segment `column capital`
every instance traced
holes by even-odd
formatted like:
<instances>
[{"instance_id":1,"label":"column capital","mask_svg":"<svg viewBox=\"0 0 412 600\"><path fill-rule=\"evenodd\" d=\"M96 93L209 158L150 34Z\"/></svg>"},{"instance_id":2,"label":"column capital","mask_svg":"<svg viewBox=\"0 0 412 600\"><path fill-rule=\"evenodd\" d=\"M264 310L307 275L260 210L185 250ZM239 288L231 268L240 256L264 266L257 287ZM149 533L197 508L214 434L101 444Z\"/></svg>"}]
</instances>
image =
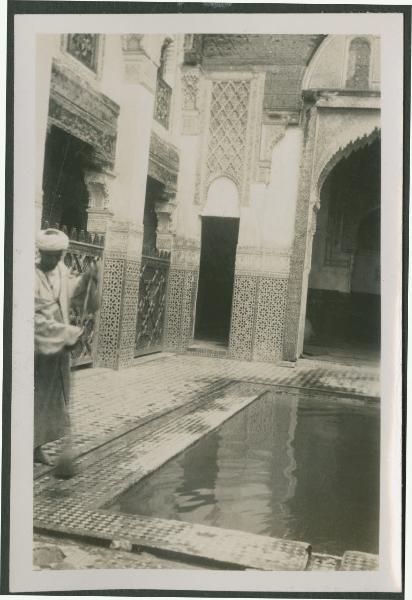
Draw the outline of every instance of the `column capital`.
<instances>
[{"instance_id":1,"label":"column capital","mask_svg":"<svg viewBox=\"0 0 412 600\"><path fill-rule=\"evenodd\" d=\"M113 217L113 213L109 210L111 190L112 183L115 178L115 174L107 169L98 170L88 169L84 173L84 179L89 195L89 205L87 210L88 214L88 231L96 233L105 233L108 225Z\"/></svg>"},{"instance_id":2,"label":"column capital","mask_svg":"<svg viewBox=\"0 0 412 600\"><path fill-rule=\"evenodd\" d=\"M151 92L154 93L156 88L156 80L157 76L158 62L150 51L145 42L145 36L141 34L130 34L126 35L122 35L122 47L124 62L124 70L126 83L134 85L142 85Z\"/></svg>"}]
</instances>

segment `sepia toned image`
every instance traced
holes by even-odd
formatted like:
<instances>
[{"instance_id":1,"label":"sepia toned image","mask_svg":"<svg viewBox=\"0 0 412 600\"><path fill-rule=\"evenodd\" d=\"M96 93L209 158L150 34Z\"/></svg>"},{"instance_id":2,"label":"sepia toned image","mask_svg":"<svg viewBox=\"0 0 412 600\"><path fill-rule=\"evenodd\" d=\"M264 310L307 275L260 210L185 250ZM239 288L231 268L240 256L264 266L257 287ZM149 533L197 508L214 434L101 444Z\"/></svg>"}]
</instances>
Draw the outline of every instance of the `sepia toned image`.
<instances>
[{"instance_id":1,"label":"sepia toned image","mask_svg":"<svg viewBox=\"0 0 412 600\"><path fill-rule=\"evenodd\" d=\"M394 143L403 126L396 110L402 94L393 84L392 128L388 127L388 46L398 24L383 15L359 15L359 21L315 20L315 15L279 15L265 27L265 15L242 15L250 29L228 14L213 22L206 10L201 28L187 15L66 15L24 15L16 18L15 75L14 288L26 291L13 301L13 350L11 528L12 591L122 590L307 591L398 592L401 569L401 416L399 335L401 266L389 262L400 255L402 196L397 165L388 177L388 152L396 159L403 149ZM399 55L394 55L392 74L398 76Z\"/></svg>"},{"instance_id":2,"label":"sepia toned image","mask_svg":"<svg viewBox=\"0 0 412 600\"><path fill-rule=\"evenodd\" d=\"M379 38L366 35L72 35L39 37L39 58L44 77L36 79L43 115L37 210L39 263L36 272L34 450L34 563L37 568L148 567L196 565L200 568L294 570L372 570L378 567L379 536L380 173L380 111ZM75 543L59 536L79 536Z\"/></svg>"}]
</instances>

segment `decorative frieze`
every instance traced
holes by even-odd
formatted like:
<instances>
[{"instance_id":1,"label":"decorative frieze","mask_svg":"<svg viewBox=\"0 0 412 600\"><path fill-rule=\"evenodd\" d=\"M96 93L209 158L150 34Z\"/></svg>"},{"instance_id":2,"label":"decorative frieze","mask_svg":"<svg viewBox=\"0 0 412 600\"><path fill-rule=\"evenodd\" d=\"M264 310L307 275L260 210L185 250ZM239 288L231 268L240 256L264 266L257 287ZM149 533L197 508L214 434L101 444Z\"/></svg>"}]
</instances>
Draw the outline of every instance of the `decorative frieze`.
<instances>
[{"instance_id":1,"label":"decorative frieze","mask_svg":"<svg viewBox=\"0 0 412 600\"><path fill-rule=\"evenodd\" d=\"M287 276L289 272L290 254L290 249L257 247L238 246L236 254L236 272L243 273L248 272L277 274L280 276Z\"/></svg>"},{"instance_id":2,"label":"decorative frieze","mask_svg":"<svg viewBox=\"0 0 412 600\"><path fill-rule=\"evenodd\" d=\"M49 108L49 125L53 124L74 136L86 142L92 146L96 156L103 164L114 165L117 128L117 121L120 107L107 97L94 89L83 79L64 65L54 60L52 66Z\"/></svg>"},{"instance_id":3,"label":"decorative frieze","mask_svg":"<svg viewBox=\"0 0 412 600\"><path fill-rule=\"evenodd\" d=\"M314 51L323 39L325 35L314 35L300 34L294 35L272 34L206 34L201 36L202 40L203 60L206 65L216 67L224 65L269 65L284 66L295 65L306 66Z\"/></svg>"},{"instance_id":4,"label":"decorative frieze","mask_svg":"<svg viewBox=\"0 0 412 600\"><path fill-rule=\"evenodd\" d=\"M200 69L198 68L186 68L182 70L182 106L183 110L199 110L199 97Z\"/></svg>"},{"instance_id":5,"label":"decorative frieze","mask_svg":"<svg viewBox=\"0 0 412 600\"><path fill-rule=\"evenodd\" d=\"M200 119L201 101L200 97L201 79L201 74L199 66L192 68L184 68L182 72L182 133L185 135L196 135L200 133Z\"/></svg>"}]
</instances>

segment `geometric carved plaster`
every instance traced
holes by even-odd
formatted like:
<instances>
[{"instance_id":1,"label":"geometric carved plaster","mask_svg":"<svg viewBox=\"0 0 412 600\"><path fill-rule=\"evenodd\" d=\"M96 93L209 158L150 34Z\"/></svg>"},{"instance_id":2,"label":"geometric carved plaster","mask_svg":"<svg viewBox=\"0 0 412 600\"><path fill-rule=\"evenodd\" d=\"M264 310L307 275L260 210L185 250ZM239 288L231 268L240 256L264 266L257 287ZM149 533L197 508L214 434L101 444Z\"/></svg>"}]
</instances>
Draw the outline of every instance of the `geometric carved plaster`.
<instances>
[{"instance_id":1,"label":"geometric carved plaster","mask_svg":"<svg viewBox=\"0 0 412 600\"><path fill-rule=\"evenodd\" d=\"M258 143L260 139L260 127L263 99L264 73L250 73L218 73L206 81L205 104L202 114L202 142L196 183L195 202L203 206L206 200L207 191L212 181L219 177L228 177L238 186L241 206L248 206L251 172L255 157L258 152Z\"/></svg>"},{"instance_id":2,"label":"geometric carved plaster","mask_svg":"<svg viewBox=\"0 0 412 600\"><path fill-rule=\"evenodd\" d=\"M197 135L200 130L201 90L201 71L199 67L182 67L182 75L181 79L182 89L182 133L185 135Z\"/></svg>"}]
</instances>

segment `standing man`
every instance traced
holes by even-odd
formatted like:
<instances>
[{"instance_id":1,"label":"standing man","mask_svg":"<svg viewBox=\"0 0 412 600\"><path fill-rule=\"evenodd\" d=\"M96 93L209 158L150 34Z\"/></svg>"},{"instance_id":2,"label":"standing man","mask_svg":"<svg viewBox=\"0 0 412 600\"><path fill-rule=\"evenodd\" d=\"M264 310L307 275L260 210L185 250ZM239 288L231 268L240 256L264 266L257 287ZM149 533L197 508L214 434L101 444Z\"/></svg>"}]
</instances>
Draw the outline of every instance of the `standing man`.
<instances>
[{"instance_id":1,"label":"standing man","mask_svg":"<svg viewBox=\"0 0 412 600\"><path fill-rule=\"evenodd\" d=\"M35 292L35 319L34 323L35 341L34 396L34 461L46 464L54 464L43 450L43 444L65 437L66 444L57 465L56 474L65 477L70 477L74 472L70 449L67 444L70 431L70 422L68 408L70 393L70 348L75 345L82 333L82 328L70 324L69 319L70 306L77 305L86 313L95 312L98 307L98 270L96 264L92 263L88 271L79 277L72 276L62 260L63 254L68 248L69 240L64 233L56 229L47 229L40 232L37 239L39 258L36 265Z\"/></svg>"}]
</instances>

